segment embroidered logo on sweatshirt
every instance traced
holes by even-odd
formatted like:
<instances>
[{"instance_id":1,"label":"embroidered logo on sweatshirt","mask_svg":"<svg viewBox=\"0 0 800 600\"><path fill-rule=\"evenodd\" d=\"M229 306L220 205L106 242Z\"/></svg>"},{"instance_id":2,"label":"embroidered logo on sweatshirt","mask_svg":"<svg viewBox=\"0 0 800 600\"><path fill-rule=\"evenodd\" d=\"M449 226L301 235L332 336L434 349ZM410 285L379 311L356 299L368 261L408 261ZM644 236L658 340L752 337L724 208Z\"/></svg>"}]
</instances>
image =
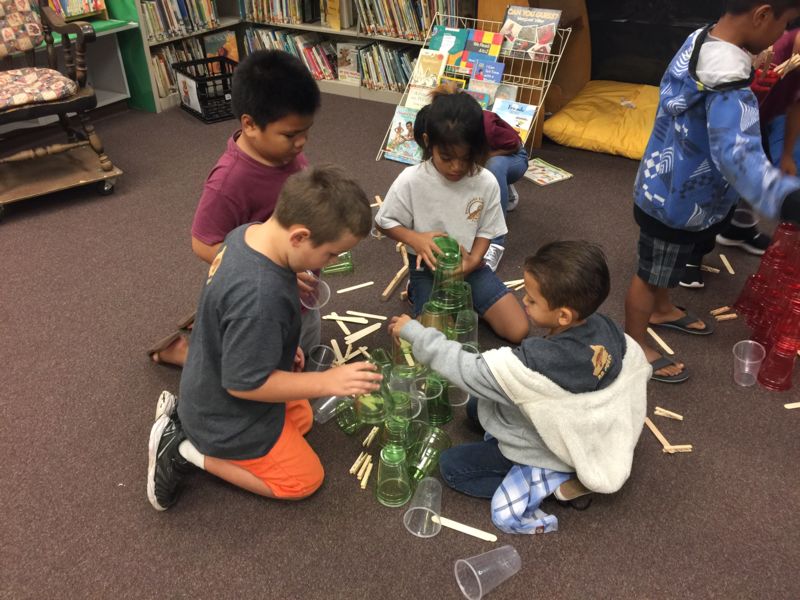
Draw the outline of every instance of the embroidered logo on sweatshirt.
<instances>
[{"instance_id":1,"label":"embroidered logo on sweatshirt","mask_svg":"<svg viewBox=\"0 0 800 600\"><path fill-rule=\"evenodd\" d=\"M483 198L479 197L471 199L467 206L466 214L467 216L467 220L470 221L477 222L479 219L484 207L484 203Z\"/></svg>"},{"instance_id":2,"label":"embroidered logo on sweatshirt","mask_svg":"<svg viewBox=\"0 0 800 600\"><path fill-rule=\"evenodd\" d=\"M610 368L613 360L611 356L607 351L603 345L591 345L593 352L592 362L594 367L593 375L599 379L602 379Z\"/></svg>"}]
</instances>

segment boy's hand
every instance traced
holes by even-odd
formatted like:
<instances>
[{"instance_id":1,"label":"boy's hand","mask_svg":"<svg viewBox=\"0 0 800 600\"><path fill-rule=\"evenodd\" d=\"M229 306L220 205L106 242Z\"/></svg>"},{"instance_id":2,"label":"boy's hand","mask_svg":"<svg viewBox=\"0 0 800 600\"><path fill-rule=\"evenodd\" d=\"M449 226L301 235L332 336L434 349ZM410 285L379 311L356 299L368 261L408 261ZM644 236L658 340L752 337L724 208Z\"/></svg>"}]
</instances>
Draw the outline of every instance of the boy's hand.
<instances>
[{"instance_id":1,"label":"boy's hand","mask_svg":"<svg viewBox=\"0 0 800 600\"><path fill-rule=\"evenodd\" d=\"M371 363L362 361L355 363L332 368L325 372L326 382L329 394L340 396L360 395L376 391L380 388L379 383L382 379L382 375L376 372L377 367Z\"/></svg>"},{"instance_id":2,"label":"boy's hand","mask_svg":"<svg viewBox=\"0 0 800 600\"><path fill-rule=\"evenodd\" d=\"M392 317L389 326L389 333L395 337L399 337L399 334L402 329L412 318L406 314L401 314L403 315Z\"/></svg>"},{"instance_id":3,"label":"boy's hand","mask_svg":"<svg viewBox=\"0 0 800 600\"><path fill-rule=\"evenodd\" d=\"M415 232L410 242L410 244L414 250L417 256L417 260L416 269L420 268L422 261L426 263L431 270L435 270L436 262L436 255L442 252L434 241L434 238L447 236L444 232L435 231L433 232Z\"/></svg>"},{"instance_id":4,"label":"boy's hand","mask_svg":"<svg viewBox=\"0 0 800 600\"><path fill-rule=\"evenodd\" d=\"M314 277L306 272L302 272L297 274L297 280L300 296L313 293L314 289L313 285L315 281Z\"/></svg>"},{"instance_id":5,"label":"boy's hand","mask_svg":"<svg viewBox=\"0 0 800 600\"><path fill-rule=\"evenodd\" d=\"M797 169L796 164L792 155L788 155L786 156L782 156L779 163L779 167L782 172L789 175L797 176Z\"/></svg>"},{"instance_id":6,"label":"boy's hand","mask_svg":"<svg viewBox=\"0 0 800 600\"><path fill-rule=\"evenodd\" d=\"M304 368L305 362L305 358L302 349L298 346L294 360L293 365L293 372L302 372Z\"/></svg>"}]
</instances>

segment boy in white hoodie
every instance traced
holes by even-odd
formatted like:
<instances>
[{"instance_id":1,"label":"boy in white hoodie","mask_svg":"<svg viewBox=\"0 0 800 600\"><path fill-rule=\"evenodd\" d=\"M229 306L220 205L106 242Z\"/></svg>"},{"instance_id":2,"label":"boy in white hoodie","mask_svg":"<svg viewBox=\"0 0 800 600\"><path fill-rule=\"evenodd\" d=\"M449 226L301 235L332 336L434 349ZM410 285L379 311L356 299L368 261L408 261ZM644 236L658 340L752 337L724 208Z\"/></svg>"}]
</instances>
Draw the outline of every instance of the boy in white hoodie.
<instances>
[{"instance_id":1,"label":"boy in white hoodie","mask_svg":"<svg viewBox=\"0 0 800 600\"><path fill-rule=\"evenodd\" d=\"M486 430L485 441L457 446L440 455L440 471L446 483L463 494L492 499L492 521L504 532L537 533L557 530L557 519L538 510L542 499L554 493L560 500L572 500L593 491L608 493L618 490L630 474L633 450L641 432L646 409L646 386L651 370L640 348L611 319L595 312L609 294L610 279L605 257L599 246L581 241L563 241L547 244L525 262L525 308L533 324L548 330L544 337L527 337L517 349L501 348L476 355L462 350L457 342L448 341L436 329L425 328L405 315L392 319L391 332L412 343L414 357L472 395L466 412Z\"/></svg>"}]
</instances>

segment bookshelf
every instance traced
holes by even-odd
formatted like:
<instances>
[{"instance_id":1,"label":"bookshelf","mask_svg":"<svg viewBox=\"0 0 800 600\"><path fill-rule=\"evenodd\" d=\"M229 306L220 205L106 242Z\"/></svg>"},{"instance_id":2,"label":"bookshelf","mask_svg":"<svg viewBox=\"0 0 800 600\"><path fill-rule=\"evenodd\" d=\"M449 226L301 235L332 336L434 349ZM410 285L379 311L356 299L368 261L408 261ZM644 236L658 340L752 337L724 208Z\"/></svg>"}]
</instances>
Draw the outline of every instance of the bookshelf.
<instances>
[{"instance_id":1,"label":"bookshelf","mask_svg":"<svg viewBox=\"0 0 800 600\"><path fill-rule=\"evenodd\" d=\"M270 10L291 5L292 0L197 0L196 4L211 6L217 17L206 26L190 31L182 31L156 39L149 39L148 25L154 15L147 6L163 0L108 0L110 14L115 18L132 20L141 25L137 31L120 39L131 96L129 103L132 107L159 113L180 103L179 95L173 90L159 93L158 73L153 63L153 55L176 45L191 44L195 49L206 34L230 29L236 32L240 58L246 56L246 33L248 29L274 29L297 34L307 33L318 36L325 41L364 44L380 42L393 47L407 47L417 49L423 46L428 27L395 27L394 32L401 32L406 38L375 31L368 31L359 11L366 10L365 0L354 0L352 7L355 25L338 29L324 23L325 18L311 22L284 22L290 19L289 15L273 14L275 18L257 19L255 12L259 7ZM330 79L317 79L322 92L355 98L397 104L402 96L402 89L375 89ZM373 0L371 18L378 3L391 16L389 7L413 2L420 7L417 12L400 16L395 12L398 21L407 24L410 15L426 15L429 22L439 6L466 7L472 12L477 10L476 0ZM182 0L170 0L173 6Z\"/></svg>"}]
</instances>

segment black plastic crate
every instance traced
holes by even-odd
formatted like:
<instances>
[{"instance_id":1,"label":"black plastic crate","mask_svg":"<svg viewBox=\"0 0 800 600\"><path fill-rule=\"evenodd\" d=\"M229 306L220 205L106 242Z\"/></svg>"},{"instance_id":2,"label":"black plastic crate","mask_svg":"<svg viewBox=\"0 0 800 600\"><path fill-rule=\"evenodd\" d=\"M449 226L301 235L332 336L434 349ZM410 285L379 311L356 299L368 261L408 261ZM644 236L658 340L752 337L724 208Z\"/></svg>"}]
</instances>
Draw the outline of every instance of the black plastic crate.
<instances>
[{"instance_id":1,"label":"black plastic crate","mask_svg":"<svg viewBox=\"0 0 800 600\"><path fill-rule=\"evenodd\" d=\"M213 57L172 64L177 76L178 91L181 101L181 107L186 111L207 123L211 123L233 118L231 99L232 79L234 70L238 63L226 57Z\"/></svg>"}]
</instances>

